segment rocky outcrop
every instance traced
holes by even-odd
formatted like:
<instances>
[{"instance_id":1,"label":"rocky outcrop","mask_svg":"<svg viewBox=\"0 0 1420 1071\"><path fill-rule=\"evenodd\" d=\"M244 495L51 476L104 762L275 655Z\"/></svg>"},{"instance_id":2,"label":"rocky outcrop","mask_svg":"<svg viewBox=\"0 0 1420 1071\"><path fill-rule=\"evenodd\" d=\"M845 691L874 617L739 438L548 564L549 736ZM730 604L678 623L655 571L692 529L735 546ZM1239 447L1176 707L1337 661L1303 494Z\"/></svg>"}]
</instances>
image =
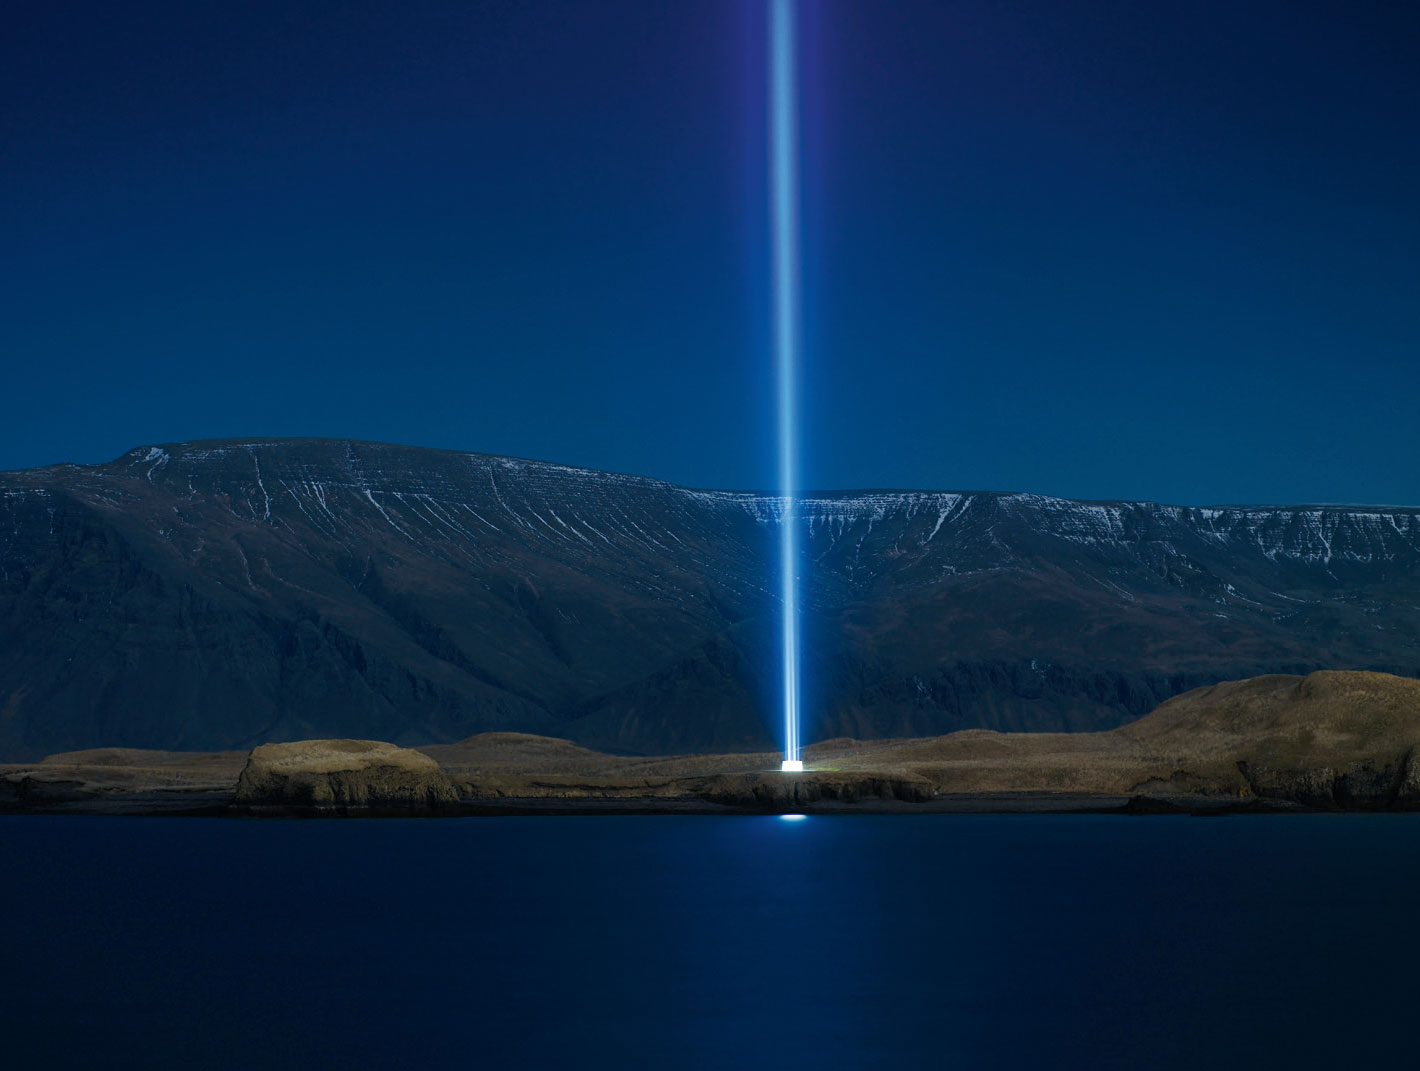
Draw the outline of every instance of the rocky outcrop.
<instances>
[{"instance_id":1,"label":"rocky outcrop","mask_svg":"<svg viewBox=\"0 0 1420 1071\"><path fill-rule=\"evenodd\" d=\"M0 774L0 810L21 809L51 804L75 802L92 798L98 793L81 781L73 778L39 772L28 771Z\"/></svg>"},{"instance_id":2,"label":"rocky outcrop","mask_svg":"<svg viewBox=\"0 0 1420 1071\"><path fill-rule=\"evenodd\" d=\"M1412 748L1407 757L1404 769L1398 783L1393 808L1404 810L1420 810L1420 756L1417 755L1416 750Z\"/></svg>"},{"instance_id":3,"label":"rocky outcrop","mask_svg":"<svg viewBox=\"0 0 1420 1071\"><path fill-rule=\"evenodd\" d=\"M1280 799L1312 807L1352 810L1420 809L1420 784L1414 772L1413 751L1396 757L1392 762L1368 760L1343 766L1321 765L1297 768L1283 768L1247 760L1238 762L1238 769L1246 779L1253 794L1262 799Z\"/></svg>"},{"instance_id":4,"label":"rocky outcrop","mask_svg":"<svg viewBox=\"0 0 1420 1071\"><path fill-rule=\"evenodd\" d=\"M424 754L382 742L363 740L309 740L260 746L252 751L237 783L235 801L239 805L433 810L457 804L458 793L435 761Z\"/></svg>"}]
</instances>

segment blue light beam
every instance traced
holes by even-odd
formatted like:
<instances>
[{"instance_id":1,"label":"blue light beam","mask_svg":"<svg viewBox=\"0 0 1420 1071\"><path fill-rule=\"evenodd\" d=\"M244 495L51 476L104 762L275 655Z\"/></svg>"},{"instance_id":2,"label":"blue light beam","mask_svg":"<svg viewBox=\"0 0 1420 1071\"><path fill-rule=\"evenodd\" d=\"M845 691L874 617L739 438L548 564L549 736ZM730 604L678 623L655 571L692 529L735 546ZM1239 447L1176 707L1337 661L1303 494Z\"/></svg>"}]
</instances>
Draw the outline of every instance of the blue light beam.
<instances>
[{"instance_id":1,"label":"blue light beam","mask_svg":"<svg viewBox=\"0 0 1420 1071\"><path fill-rule=\"evenodd\" d=\"M797 367L799 359L800 295L799 290L798 125L795 0L769 0L769 79L771 91L770 172L774 337L778 398L778 494L781 501L779 556L781 577L784 744L784 770L801 769L799 737L800 675L797 520Z\"/></svg>"}]
</instances>

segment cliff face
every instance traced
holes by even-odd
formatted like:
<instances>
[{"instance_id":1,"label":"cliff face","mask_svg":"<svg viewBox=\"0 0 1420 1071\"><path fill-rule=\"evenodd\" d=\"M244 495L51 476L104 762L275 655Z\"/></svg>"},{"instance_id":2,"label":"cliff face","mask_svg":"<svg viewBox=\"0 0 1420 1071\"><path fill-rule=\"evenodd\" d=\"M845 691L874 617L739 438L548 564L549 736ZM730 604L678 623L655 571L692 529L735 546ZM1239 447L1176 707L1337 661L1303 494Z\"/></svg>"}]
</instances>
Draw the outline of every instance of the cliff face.
<instances>
[{"instance_id":1,"label":"cliff face","mask_svg":"<svg viewBox=\"0 0 1420 1071\"><path fill-rule=\"evenodd\" d=\"M140 448L107 465L0 474L0 758L22 758L83 747L244 748L272 740L349 735L427 744L494 730L536 731L616 750L648 752L773 748L774 734L775 531L784 521L781 501L760 495L686 490L656 481L504 458L328 440L189 443ZM791 522L803 527L808 738L931 735L972 727L1037 731L1111 728L1196 685L1268 672L1351 666L1420 673L1420 519L1414 509L1179 507L1142 503L1084 503L1012 494L873 492L810 496Z\"/></svg>"}]
</instances>

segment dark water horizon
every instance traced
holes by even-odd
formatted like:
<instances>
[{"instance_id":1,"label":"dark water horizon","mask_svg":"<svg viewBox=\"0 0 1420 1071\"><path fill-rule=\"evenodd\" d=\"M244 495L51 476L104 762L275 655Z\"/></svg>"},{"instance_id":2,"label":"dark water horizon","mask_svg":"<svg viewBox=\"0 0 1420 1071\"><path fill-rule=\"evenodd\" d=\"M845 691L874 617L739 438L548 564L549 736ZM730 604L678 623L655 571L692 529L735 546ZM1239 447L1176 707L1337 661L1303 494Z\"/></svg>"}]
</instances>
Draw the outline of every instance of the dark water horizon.
<instances>
[{"instance_id":1,"label":"dark water horizon","mask_svg":"<svg viewBox=\"0 0 1420 1071\"><path fill-rule=\"evenodd\" d=\"M1413 1048L1408 970L1420 951L1413 912L1420 881L1420 822L1409 816L1231 816L1227 818L950 815L771 817L641 816L339 821L0 816L7 993L0 1005L0 1049L10 1067L402 1067L435 1062L470 1066L707 1067L791 1061L818 1068L884 1066L897 1060L934 1068L1313 1067L1407 1061Z\"/></svg>"}]
</instances>

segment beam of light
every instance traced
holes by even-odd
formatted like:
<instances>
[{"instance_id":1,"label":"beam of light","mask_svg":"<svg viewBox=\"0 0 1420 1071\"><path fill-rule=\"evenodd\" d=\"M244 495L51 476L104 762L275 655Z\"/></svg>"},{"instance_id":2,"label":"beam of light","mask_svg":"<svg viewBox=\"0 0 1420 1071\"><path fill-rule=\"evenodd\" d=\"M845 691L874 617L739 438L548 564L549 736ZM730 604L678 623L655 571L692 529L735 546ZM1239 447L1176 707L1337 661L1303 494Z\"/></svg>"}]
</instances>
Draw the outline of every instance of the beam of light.
<instances>
[{"instance_id":1,"label":"beam of light","mask_svg":"<svg viewBox=\"0 0 1420 1071\"><path fill-rule=\"evenodd\" d=\"M800 664L798 606L796 369L799 357L798 168L798 138L795 0L769 0L770 168L774 341L778 397L778 492L782 506L779 548L781 581L784 742L784 771L801 769L799 739Z\"/></svg>"}]
</instances>

